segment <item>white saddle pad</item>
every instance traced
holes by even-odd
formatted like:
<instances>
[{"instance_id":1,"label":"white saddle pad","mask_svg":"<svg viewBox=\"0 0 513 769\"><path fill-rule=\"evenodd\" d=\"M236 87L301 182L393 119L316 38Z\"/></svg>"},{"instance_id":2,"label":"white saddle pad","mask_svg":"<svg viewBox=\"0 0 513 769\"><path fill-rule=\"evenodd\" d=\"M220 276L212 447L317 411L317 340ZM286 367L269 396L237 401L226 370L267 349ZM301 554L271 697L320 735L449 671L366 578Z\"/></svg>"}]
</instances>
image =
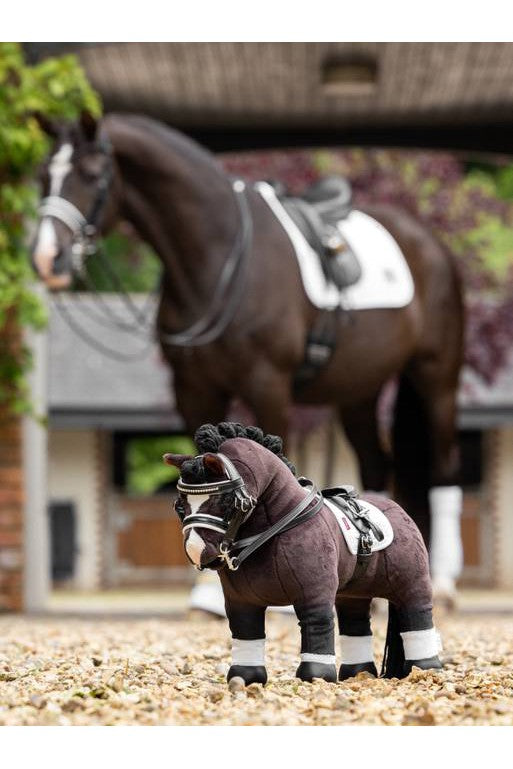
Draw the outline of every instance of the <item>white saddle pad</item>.
<instances>
[{"instance_id":1,"label":"white saddle pad","mask_svg":"<svg viewBox=\"0 0 513 769\"><path fill-rule=\"evenodd\" d=\"M321 309L333 309L339 306L352 310L391 308L404 307L412 301L414 294L414 284L409 267L397 243L386 229L378 222L363 212L354 210L338 226L345 240L360 262L362 273L357 283L342 290L326 279L320 263L319 257L280 203L272 186L264 182L257 182L255 186L284 228L293 246L298 262L305 291L312 304Z\"/></svg>"},{"instance_id":2,"label":"white saddle pad","mask_svg":"<svg viewBox=\"0 0 513 769\"><path fill-rule=\"evenodd\" d=\"M367 513L370 520L379 527L383 534L383 540L380 541L375 538L371 530L370 532L372 543L371 548L372 552L383 550L393 541L394 533L390 522L381 510L366 501L359 499L358 504L362 506ZM325 499L325 504L333 513L338 522L345 539L348 549L353 555L357 555L360 535L357 529L350 519L332 502L328 499Z\"/></svg>"}]
</instances>

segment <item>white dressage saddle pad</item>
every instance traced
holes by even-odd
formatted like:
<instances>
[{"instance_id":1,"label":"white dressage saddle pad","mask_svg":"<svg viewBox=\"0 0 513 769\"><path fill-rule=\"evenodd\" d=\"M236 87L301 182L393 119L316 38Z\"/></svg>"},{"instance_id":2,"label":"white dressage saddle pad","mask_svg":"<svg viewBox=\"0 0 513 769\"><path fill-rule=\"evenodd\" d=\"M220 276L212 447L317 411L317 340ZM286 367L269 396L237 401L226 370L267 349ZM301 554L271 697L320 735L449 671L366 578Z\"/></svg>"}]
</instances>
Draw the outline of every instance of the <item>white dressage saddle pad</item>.
<instances>
[{"instance_id":1,"label":"white dressage saddle pad","mask_svg":"<svg viewBox=\"0 0 513 769\"><path fill-rule=\"evenodd\" d=\"M280 203L272 186L264 182L257 182L255 187L269 206L287 233L296 254L305 291L312 304L320 309L333 309L339 306L351 310L399 308L409 305L414 295L414 285L411 273L400 248L388 231L378 222L361 211L353 210L338 226L347 244L360 262L362 273L357 283L341 290L326 279L320 263L319 257Z\"/></svg>"},{"instance_id":2,"label":"white dressage saddle pad","mask_svg":"<svg viewBox=\"0 0 513 769\"><path fill-rule=\"evenodd\" d=\"M370 520L379 527L383 534L383 540L380 541L375 538L371 529L370 533L372 540L372 544L371 548L372 552L383 550L393 541L394 533L390 522L382 511L373 505L366 501L358 499L358 503L367 513ZM349 518L345 515L341 509L328 499L325 499L325 504L333 513L338 522L349 550L353 555L357 555L360 536L359 532Z\"/></svg>"}]
</instances>

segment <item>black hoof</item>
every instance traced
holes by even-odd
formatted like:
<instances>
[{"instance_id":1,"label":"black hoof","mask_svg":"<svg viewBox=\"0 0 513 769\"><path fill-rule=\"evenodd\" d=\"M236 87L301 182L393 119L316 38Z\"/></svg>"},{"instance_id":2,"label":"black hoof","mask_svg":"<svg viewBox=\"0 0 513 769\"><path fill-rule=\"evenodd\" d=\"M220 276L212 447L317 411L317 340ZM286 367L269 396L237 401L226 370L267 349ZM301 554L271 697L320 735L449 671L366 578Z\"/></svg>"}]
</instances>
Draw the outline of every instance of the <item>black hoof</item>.
<instances>
[{"instance_id":1,"label":"black hoof","mask_svg":"<svg viewBox=\"0 0 513 769\"><path fill-rule=\"evenodd\" d=\"M406 660L403 667L403 677L406 677L412 670L413 666L417 667L423 670L436 669L442 669L443 666L438 656L432 656L434 657L417 660Z\"/></svg>"},{"instance_id":2,"label":"black hoof","mask_svg":"<svg viewBox=\"0 0 513 769\"><path fill-rule=\"evenodd\" d=\"M349 678L353 677L362 672L367 672L376 677L378 676L377 670L374 662L368 660L368 662L353 664L341 664L339 671L338 678L339 681L343 681Z\"/></svg>"},{"instance_id":3,"label":"black hoof","mask_svg":"<svg viewBox=\"0 0 513 769\"><path fill-rule=\"evenodd\" d=\"M335 665L312 662L301 662L296 672L296 677L304 681L311 682L315 678L323 679L326 681L335 683L337 680L336 667Z\"/></svg>"},{"instance_id":4,"label":"black hoof","mask_svg":"<svg viewBox=\"0 0 513 769\"><path fill-rule=\"evenodd\" d=\"M229 669L227 676L227 681L235 677L241 677L247 686L252 683L259 683L265 685L267 682L267 672L265 666L252 666L232 665Z\"/></svg>"}]
</instances>

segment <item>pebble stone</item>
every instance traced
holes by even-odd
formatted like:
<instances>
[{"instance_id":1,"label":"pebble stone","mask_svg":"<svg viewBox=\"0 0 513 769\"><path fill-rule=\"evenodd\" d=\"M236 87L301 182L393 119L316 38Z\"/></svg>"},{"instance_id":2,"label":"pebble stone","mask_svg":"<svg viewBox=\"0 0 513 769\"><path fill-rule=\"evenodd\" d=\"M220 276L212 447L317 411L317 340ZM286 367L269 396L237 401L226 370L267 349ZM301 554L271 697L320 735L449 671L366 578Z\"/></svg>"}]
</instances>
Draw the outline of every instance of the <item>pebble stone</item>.
<instances>
[{"instance_id":1,"label":"pebble stone","mask_svg":"<svg viewBox=\"0 0 513 769\"><path fill-rule=\"evenodd\" d=\"M442 615L436 621L443 638L445 668L441 671L422 671L415 668L406 680L384 680L361 676L335 685L317 679L311 685L294 678L299 656L299 636L295 618L270 615L267 622L268 684L245 687L242 679L233 678L229 684L224 681L230 660L230 643L227 623L196 619L194 624L169 618L122 620L35 617L0 615L0 725L342 725L346 724L423 726L440 725L513 725L513 617L504 615ZM373 619L376 664L380 665L386 629L383 617Z\"/></svg>"}]
</instances>

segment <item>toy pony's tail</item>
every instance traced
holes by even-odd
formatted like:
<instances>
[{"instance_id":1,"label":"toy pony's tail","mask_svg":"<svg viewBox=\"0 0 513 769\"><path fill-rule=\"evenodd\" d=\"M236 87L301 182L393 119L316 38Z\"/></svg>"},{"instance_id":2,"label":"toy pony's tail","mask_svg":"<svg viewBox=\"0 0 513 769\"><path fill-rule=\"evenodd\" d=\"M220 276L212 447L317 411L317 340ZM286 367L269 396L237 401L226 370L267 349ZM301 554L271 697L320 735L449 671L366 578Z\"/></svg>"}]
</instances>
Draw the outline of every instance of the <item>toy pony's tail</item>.
<instances>
[{"instance_id":1,"label":"toy pony's tail","mask_svg":"<svg viewBox=\"0 0 513 769\"><path fill-rule=\"evenodd\" d=\"M404 674L404 666L405 660L403 642L399 630L399 619L396 607L389 601L389 612L386 641L380 677L391 678L402 678Z\"/></svg>"}]
</instances>

